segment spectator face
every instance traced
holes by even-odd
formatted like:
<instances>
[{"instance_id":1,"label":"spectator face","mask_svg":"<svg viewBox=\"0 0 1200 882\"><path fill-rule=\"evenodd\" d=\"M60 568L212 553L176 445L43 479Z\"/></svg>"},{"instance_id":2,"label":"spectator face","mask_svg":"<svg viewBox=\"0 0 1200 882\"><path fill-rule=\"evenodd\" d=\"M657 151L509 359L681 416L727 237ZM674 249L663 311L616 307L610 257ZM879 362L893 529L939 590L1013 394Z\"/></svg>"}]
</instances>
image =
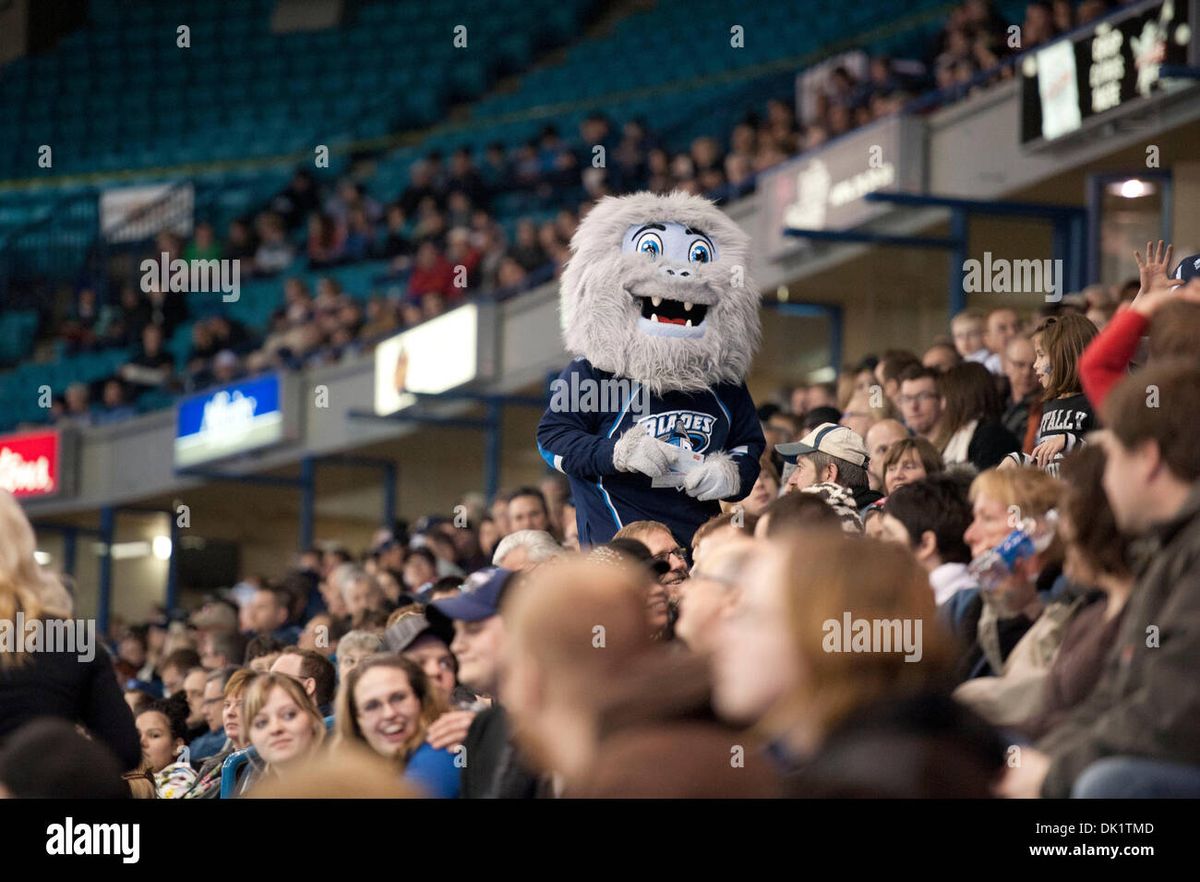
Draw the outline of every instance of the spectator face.
<instances>
[{"instance_id":1,"label":"spectator face","mask_svg":"<svg viewBox=\"0 0 1200 882\"><path fill-rule=\"evenodd\" d=\"M339 681L343 680L362 660L370 656L373 653L367 649L349 649L337 653Z\"/></svg>"},{"instance_id":2,"label":"spectator face","mask_svg":"<svg viewBox=\"0 0 1200 882\"><path fill-rule=\"evenodd\" d=\"M315 696L316 683L314 679L302 677L302 657L296 654L280 654L269 668L270 672L285 674L301 683L306 693L311 696Z\"/></svg>"},{"instance_id":3,"label":"spectator face","mask_svg":"<svg viewBox=\"0 0 1200 882\"><path fill-rule=\"evenodd\" d=\"M1161 467L1161 462L1148 454L1155 446L1147 443L1138 448L1129 449L1111 436L1105 436L1104 445L1106 455L1103 486L1118 526L1124 531L1135 534L1144 531L1151 523L1143 498L1144 489L1155 468Z\"/></svg>"},{"instance_id":4,"label":"spectator face","mask_svg":"<svg viewBox=\"0 0 1200 882\"><path fill-rule=\"evenodd\" d=\"M1011 387L1013 400L1018 401L1036 390L1039 386L1038 376L1034 369L1036 355L1032 343L1025 338L1017 337L1010 340L1005 351L1004 368Z\"/></svg>"},{"instance_id":5,"label":"spectator face","mask_svg":"<svg viewBox=\"0 0 1200 882\"><path fill-rule=\"evenodd\" d=\"M169 666L161 672L165 695L169 697L176 694L184 689L185 672L174 666Z\"/></svg>"},{"instance_id":6,"label":"spectator face","mask_svg":"<svg viewBox=\"0 0 1200 882\"><path fill-rule=\"evenodd\" d=\"M966 358L983 348L983 323L975 318L965 317L952 321L952 335L955 347L962 357Z\"/></svg>"},{"instance_id":7,"label":"spectator face","mask_svg":"<svg viewBox=\"0 0 1200 882\"><path fill-rule=\"evenodd\" d=\"M738 602L718 628L716 649L713 660L715 706L723 717L740 722L752 722L762 717L797 681L795 653L791 649L787 626L788 614L782 588L786 581L779 572L778 553L772 550L765 558L754 563L742 585Z\"/></svg>"},{"instance_id":8,"label":"spectator face","mask_svg":"<svg viewBox=\"0 0 1200 882\"><path fill-rule=\"evenodd\" d=\"M283 626L287 617L287 610L281 606L273 593L265 590L258 590L250 603L250 614L252 629L257 633L270 633Z\"/></svg>"},{"instance_id":9,"label":"spectator face","mask_svg":"<svg viewBox=\"0 0 1200 882\"><path fill-rule=\"evenodd\" d=\"M176 750L181 746L181 740L172 738L169 720L165 715L157 711L149 711L139 715L135 721L140 738L144 761L151 771L157 773L176 760Z\"/></svg>"},{"instance_id":10,"label":"spectator face","mask_svg":"<svg viewBox=\"0 0 1200 882\"><path fill-rule=\"evenodd\" d=\"M126 637L119 642L118 649L118 657L123 660L128 662L136 668L140 668L146 663L146 653L145 648L141 641L131 637Z\"/></svg>"},{"instance_id":11,"label":"spectator face","mask_svg":"<svg viewBox=\"0 0 1200 882\"><path fill-rule=\"evenodd\" d=\"M1050 387L1052 368L1048 355L1042 345L1042 338L1038 336L1034 338L1034 347L1035 357L1033 368L1039 384L1044 389Z\"/></svg>"},{"instance_id":12,"label":"spectator face","mask_svg":"<svg viewBox=\"0 0 1200 882\"><path fill-rule=\"evenodd\" d=\"M922 365L943 372L956 365L959 360L951 348L944 346L934 346L927 350L922 359Z\"/></svg>"},{"instance_id":13,"label":"spectator face","mask_svg":"<svg viewBox=\"0 0 1200 882\"><path fill-rule=\"evenodd\" d=\"M749 514L760 515L765 509L778 495L779 487L777 482L766 472L760 471L751 492L742 505Z\"/></svg>"},{"instance_id":14,"label":"spectator face","mask_svg":"<svg viewBox=\"0 0 1200 882\"><path fill-rule=\"evenodd\" d=\"M907 433L901 424L893 420L885 420L873 425L865 437L865 442L869 457L869 470L882 482L884 476L882 475L883 463L887 453L895 442L907 437Z\"/></svg>"},{"instance_id":15,"label":"spectator face","mask_svg":"<svg viewBox=\"0 0 1200 882\"><path fill-rule=\"evenodd\" d=\"M548 519L545 507L540 499L531 495L523 495L512 498L509 503L508 512L512 531L529 529L536 530L546 530L548 526Z\"/></svg>"},{"instance_id":16,"label":"spectator face","mask_svg":"<svg viewBox=\"0 0 1200 882\"><path fill-rule=\"evenodd\" d=\"M887 468L885 475L885 483L886 493L890 494L900 487L922 479L926 477L926 471L922 462L915 452L910 450L902 455L899 460Z\"/></svg>"},{"instance_id":17,"label":"spectator face","mask_svg":"<svg viewBox=\"0 0 1200 882\"><path fill-rule=\"evenodd\" d=\"M241 692L224 697L221 706L221 723L228 738L240 748L249 743L245 740L241 724L242 697Z\"/></svg>"},{"instance_id":18,"label":"spectator face","mask_svg":"<svg viewBox=\"0 0 1200 882\"><path fill-rule=\"evenodd\" d=\"M404 565L403 576L405 582L409 589L415 591L421 586L436 579L437 575L435 567L422 555L411 555Z\"/></svg>"},{"instance_id":19,"label":"spectator face","mask_svg":"<svg viewBox=\"0 0 1200 882\"><path fill-rule=\"evenodd\" d=\"M682 550L671 533L661 530L654 530L638 538L647 546L654 558L667 561L670 565L670 570L658 579L662 584L670 588L685 580L688 575L688 566Z\"/></svg>"},{"instance_id":20,"label":"spectator face","mask_svg":"<svg viewBox=\"0 0 1200 882\"><path fill-rule=\"evenodd\" d=\"M456 684L455 664L454 657L444 642L431 634L425 634L413 642L403 655L420 666L428 678L432 687L448 702Z\"/></svg>"},{"instance_id":21,"label":"spectator face","mask_svg":"<svg viewBox=\"0 0 1200 882\"><path fill-rule=\"evenodd\" d=\"M856 392L848 403L839 424L848 427L861 437L865 437L870 428L874 424L875 419L869 407L869 399L867 394Z\"/></svg>"},{"instance_id":22,"label":"spectator face","mask_svg":"<svg viewBox=\"0 0 1200 882\"><path fill-rule=\"evenodd\" d=\"M154 355L158 354L160 350L162 342L162 334L157 325L149 324L143 330L142 337L143 347L147 354Z\"/></svg>"},{"instance_id":23,"label":"spectator face","mask_svg":"<svg viewBox=\"0 0 1200 882\"><path fill-rule=\"evenodd\" d=\"M81 413L86 412L88 404L88 392L87 387L80 384L73 384L66 389L65 398L68 413Z\"/></svg>"},{"instance_id":24,"label":"spectator face","mask_svg":"<svg viewBox=\"0 0 1200 882\"><path fill-rule=\"evenodd\" d=\"M203 671L197 670L186 675L183 686L189 707L189 714L187 721L189 726L197 726L205 720L204 708L204 699L206 675Z\"/></svg>"},{"instance_id":25,"label":"spectator face","mask_svg":"<svg viewBox=\"0 0 1200 882\"><path fill-rule=\"evenodd\" d=\"M785 492L789 493L798 491L821 482L823 478L818 472L815 465L809 456L797 456L795 467L789 473L785 483Z\"/></svg>"},{"instance_id":26,"label":"spectator face","mask_svg":"<svg viewBox=\"0 0 1200 882\"><path fill-rule=\"evenodd\" d=\"M993 353L1004 353L1008 343L1017 332L1018 318L1014 311L1006 309L999 309L989 314L986 321L986 329L984 340L986 347Z\"/></svg>"},{"instance_id":27,"label":"spectator face","mask_svg":"<svg viewBox=\"0 0 1200 882\"><path fill-rule=\"evenodd\" d=\"M353 696L358 725L370 747L379 754L389 758L395 756L416 733L420 724L421 704L403 670L387 667L376 667L364 673L356 685Z\"/></svg>"},{"instance_id":28,"label":"spectator face","mask_svg":"<svg viewBox=\"0 0 1200 882\"><path fill-rule=\"evenodd\" d=\"M222 720L224 699L222 685L217 681L206 681L204 689L202 702L204 719L209 728L210 732L218 732L222 727Z\"/></svg>"},{"instance_id":29,"label":"spectator face","mask_svg":"<svg viewBox=\"0 0 1200 882\"><path fill-rule=\"evenodd\" d=\"M378 608L380 600L376 586L369 580L360 578L353 581L346 588L345 595L347 612L353 618L359 616L368 610Z\"/></svg>"},{"instance_id":30,"label":"spectator face","mask_svg":"<svg viewBox=\"0 0 1200 882\"><path fill-rule=\"evenodd\" d=\"M278 765L285 764L307 753L314 741L314 733L311 719L282 688L273 687L268 695L266 701L254 719L250 721L250 741L267 764Z\"/></svg>"},{"instance_id":31,"label":"spectator face","mask_svg":"<svg viewBox=\"0 0 1200 882\"><path fill-rule=\"evenodd\" d=\"M455 636L451 649L459 663L459 680L473 690L486 694L493 694L496 687L498 667L504 632L503 622L498 614L483 620L475 622L454 621Z\"/></svg>"},{"instance_id":32,"label":"spectator face","mask_svg":"<svg viewBox=\"0 0 1200 882\"><path fill-rule=\"evenodd\" d=\"M926 435L932 432L941 416L942 404L933 378L925 377L906 381L901 384L900 404L905 422L912 431L921 435Z\"/></svg>"},{"instance_id":33,"label":"spectator face","mask_svg":"<svg viewBox=\"0 0 1200 882\"><path fill-rule=\"evenodd\" d=\"M964 540L969 545L973 558L997 546L1011 533L1013 528L1008 508L1001 502L981 492L975 500L973 507L974 519L964 535Z\"/></svg>"}]
</instances>

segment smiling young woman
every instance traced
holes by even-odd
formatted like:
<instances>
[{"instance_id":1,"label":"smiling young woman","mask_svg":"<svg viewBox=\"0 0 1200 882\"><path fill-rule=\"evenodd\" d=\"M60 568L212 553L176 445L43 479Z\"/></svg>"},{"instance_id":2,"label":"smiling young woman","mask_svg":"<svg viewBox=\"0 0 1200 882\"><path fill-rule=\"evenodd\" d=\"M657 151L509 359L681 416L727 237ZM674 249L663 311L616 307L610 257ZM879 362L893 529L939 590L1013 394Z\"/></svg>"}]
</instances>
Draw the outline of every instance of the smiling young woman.
<instances>
[{"instance_id":1,"label":"smiling young woman","mask_svg":"<svg viewBox=\"0 0 1200 882\"><path fill-rule=\"evenodd\" d=\"M246 689L243 699L241 723L248 728L248 738L265 764L264 776L286 774L289 769L299 765L321 746L326 734L324 720L299 680L280 673L266 673L255 678Z\"/></svg>"},{"instance_id":2,"label":"smiling young woman","mask_svg":"<svg viewBox=\"0 0 1200 882\"><path fill-rule=\"evenodd\" d=\"M359 663L345 678L338 695L335 727L340 741L364 745L381 755L395 761L407 779L437 798L456 798L460 788L460 773L455 754L445 749L435 749L425 740L428 727L447 709L438 690L432 688L429 679L418 664L404 657L390 654L377 654Z\"/></svg>"}]
</instances>

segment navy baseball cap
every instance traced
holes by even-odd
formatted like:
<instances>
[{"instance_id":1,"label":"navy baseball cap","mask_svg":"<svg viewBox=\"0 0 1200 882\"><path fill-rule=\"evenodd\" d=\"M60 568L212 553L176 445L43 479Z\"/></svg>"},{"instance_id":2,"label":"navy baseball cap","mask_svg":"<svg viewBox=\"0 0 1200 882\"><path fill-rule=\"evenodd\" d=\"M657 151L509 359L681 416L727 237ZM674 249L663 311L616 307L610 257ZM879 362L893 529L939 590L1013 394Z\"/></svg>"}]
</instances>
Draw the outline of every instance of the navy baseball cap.
<instances>
[{"instance_id":1,"label":"navy baseball cap","mask_svg":"<svg viewBox=\"0 0 1200 882\"><path fill-rule=\"evenodd\" d=\"M1181 280L1186 283L1195 277L1200 276L1200 254L1196 254L1185 258L1179 264L1172 277Z\"/></svg>"},{"instance_id":2,"label":"navy baseball cap","mask_svg":"<svg viewBox=\"0 0 1200 882\"><path fill-rule=\"evenodd\" d=\"M515 571L497 567L487 567L472 573L461 586L459 595L433 601L429 606L452 620L471 622L481 621L497 614L504 591Z\"/></svg>"}]
</instances>

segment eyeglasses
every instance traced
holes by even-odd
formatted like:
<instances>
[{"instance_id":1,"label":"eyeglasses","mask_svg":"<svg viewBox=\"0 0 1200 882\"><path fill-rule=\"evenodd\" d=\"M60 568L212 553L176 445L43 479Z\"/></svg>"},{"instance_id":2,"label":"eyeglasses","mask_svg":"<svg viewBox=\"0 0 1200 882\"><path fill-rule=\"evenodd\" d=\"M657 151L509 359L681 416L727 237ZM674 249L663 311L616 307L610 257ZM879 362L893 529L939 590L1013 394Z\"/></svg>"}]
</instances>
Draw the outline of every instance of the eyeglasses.
<instances>
[{"instance_id":1,"label":"eyeglasses","mask_svg":"<svg viewBox=\"0 0 1200 882\"><path fill-rule=\"evenodd\" d=\"M686 559L687 549L682 547L677 547L653 555L652 560L662 562L668 562L670 556L674 556L686 563Z\"/></svg>"},{"instance_id":2,"label":"eyeglasses","mask_svg":"<svg viewBox=\"0 0 1200 882\"><path fill-rule=\"evenodd\" d=\"M913 404L917 404L938 399L940 396L934 392L924 392L913 395L903 395L899 396L898 400L901 405Z\"/></svg>"}]
</instances>

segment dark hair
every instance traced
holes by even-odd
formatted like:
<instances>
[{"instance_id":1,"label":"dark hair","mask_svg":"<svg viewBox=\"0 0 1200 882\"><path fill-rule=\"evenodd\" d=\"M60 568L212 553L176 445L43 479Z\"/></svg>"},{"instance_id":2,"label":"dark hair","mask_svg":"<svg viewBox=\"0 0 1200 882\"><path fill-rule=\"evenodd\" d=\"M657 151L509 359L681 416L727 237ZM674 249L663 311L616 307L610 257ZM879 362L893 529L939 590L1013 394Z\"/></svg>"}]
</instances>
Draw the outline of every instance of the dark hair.
<instances>
[{"instance_id":1,"label":"dark hair","mask_svg":"<svg viewBox=\"0 0 1200 882\"><path fill-rule=\"evenodd\" d=\"M1065 485L1059 504L1062 511L1069 519L1073 535L1070 543L1093 567L1105 573L1122 576L1130 574L1126 558L1130 538L1120 531L1102 485L1106 456L1103 448L1097 445L1087 445L1073 452L1063 459L1060 465L1060 477Z\"/></svg>"},{"instance_id":2,"label":"dark hair","mask_svg":"<svg viewBox=\"0 0 1200 882\"><path fill-rule=\"evenodd\" d=\"M892 444L882 461L881 473L883 477L885 492L886 486L887 470L909 452L915 454L922 464L926 473L926 477L943 472L945 468L944 462L940 453L934 445L926 439L918 437L910 437L900 439Z\"/></svg>"},{"instance_id":3,"label":"dark hair","mask_svg":"<svg viewBox=\"0 0 1200 882\"><path fill-rule=\"evenodd\" d=\"M927 378L933 380L935 384L939 383L942 376L941 372L933 368L926 367L918 362L905 368L898 376L897 378L900 383Z\"/></svg>"},{"instance_id":4,"label":"dark hair","mask_svg":"<svg viewBox=\"0 0 1200 882\"><path fill-rule=\"evenodd\" d=\"M1154 316L1150 323L1149 333L1148 355L1151 360L1158 360L1176 357L1186 357L1195 361L1197 357L1196 341L1200 339L1200 304L1183 301L1172 301L1163 306Z\"/></svg>"},{"instance_id":5,"label":"dark hair","mask_svg":"<svg viewBox=\"0 0 1200 882\"><path fill-rule=\"evenodd\" d=\"M807 433L824 423L838 423L841 418L841 411L831 406L820 406L807 412L802 421L800 431Z\"/></svg>"},{"instance_id":6,"label":"dark hair","mask_svg":"<svg viewBox=\"0 0 1200 882\"><path fill-rule=\"evenodd\" d=\"M122 779L122 772L114 755L100 742L91 740L78 732L73 724L61 719L43 718L31 721L18 729L8 738L0 755L0 783L15 798L117 799L132 798L130 788Z\"/></svg>"},{"instance_id":7,"label":"dark hair","mask_svg":"<svg viewBox=\"0 0 1200 882\"><path fill-rule=\"evenodd\" d=\"M413 557L423 557L430 565L436 569L437 565L437 559L431 550L426 547L420 547L412 549L406 557L406 562Z\"/></svg>"},{"instance_id":8,"label":"dark hair","mask_svg":"<svg viewBox=\"0 0 1200 882\"><path fill-rule=\"evenodd\" d=\"M136 715L138 717L151 712L161 713L168 720L171 739L186 739L188 729L187 720L190 711L186 698L178 692L175 696L150 701L140 707Z\"/></svg>"},{"instance_id":9,"label":"dark hair","mask_svg":"<svg viewBox=\"0 0 1200 882\"><path fill-rule=\"evenodd\" d=\"M1127 449L1135 448L1145 441L1153 441L1158 445L1161 457L1174 476L1181 481L1192 482L1200 478L1200 446L1195 439L1195 418L1200 409L1200 368L1191 360L1174 359L1160 364L1152 364L1125 378L1112 390L1104 405L1106 419L1115 438ZM1151 386L1163 406L1148 406L1147 398Z\"/></svg>"},{"instance_id":10,"label":"dark hair","mask_svg":"<svg viewBox=\"0 0 1200 882\"><path fill-rule=\"evenodd\" d=\"M884 383L901 380L901 375L910 367L922 367L921 360L912 352L905 350L887 350L880 359L880 371Z\"/></svg>"},{"instance_id":11,"label":"dark hair","mask_svg":"<svg viewBox=\"0 0 1200 882\"><path fill-rule=\"evenodd\" d=\"M282 655L297 655L301 657L300 674L301 679L313 679L315 684L314 700L319 707L329 704L333 699L336 688L336 668L327 658L316 651L290 646L283 650Z\"/></svg>"},{"instance_id":12,"label":"dark hair","mask_svg":"<svg viewBox=\"0 0 1200 882\"><path fill-rule=\"evenodd\" d=\"M927 530L934 534L938 554L943 562L968 563L971 559L971 552L963 537L973 518L972 508L961 480L952 476L935 475L901 487L887 497L884 507L885 512L898 520L906 528L912 544L916 544Z\"/></svg>"},{"instance_id":13,"label":"dark hair","mask_svg":"<svg viewBox=\"0 0 1200 882\"><path fill-rule=\"evenodd\" d=\"M549 511L548 505L544 495L539 489L531 486L520 486L509 494L507 501L511 503L515 499L528 496L537 498L541 504L543 510L547 515Z\"/></svg>"},{"instance_id":14,"label":"dark hair","mask_svg":"<svg viewBox=\"0 0 1200 882\"><path fill-rule=\"evenodd\" d=\"M215 632L210 635L210 647L213 654L220 655L232 663L240 662L245 658L247 642L245 636L237 632Z\"/></svg>"},{"instance_id":15,"label":"dark hair","mask_svg":"<svg viewBox=\"0 0 1200 882\"><path fill-rule=\"evenodd\" d=\"M193 668L201 666L200 655L192 648L180 648L172 652L163 659L158 668L161 673L169 668L175 668L186 673Z\"/></svg>"},{"instance_id":16,"label":"dark hair","mask_svg":"<svg viewBox=\"0 0 1200 882\"><path fill-rule=\"evenodd\" d=\"M938 379L938 391L944 401L943 410L938 429L938 435L942 446L949 440L950 436L974 420L990 421L998 417L1002 409L1002 403L994 378L985 366L977 362L965 362L947 369Z\"/></svg>"},{"instance_id":17,"label":"dark hair","mask_svg":"<svg viewBox=\"0 0 1200 882\"><path fill-rule=\"evenodd\" d=\"M267 634L259 634L250 639L246 646L244 664L248 665L257 658L281 652L287 646L282 641Z\"/></svg>"},{"instance_id":18,"label":"dark hair","mask_svg":"<svg viewBox=\"0 0 1200 882\"><path fill-rule=\"evenodd\" d=\"M826 527L841 530L841 520L831 506L816 494L793 492L773 500L764 511L761 517L769 517L766 529L767 538L772 538L799 528Z\"/></svg>"}]
</instances>

